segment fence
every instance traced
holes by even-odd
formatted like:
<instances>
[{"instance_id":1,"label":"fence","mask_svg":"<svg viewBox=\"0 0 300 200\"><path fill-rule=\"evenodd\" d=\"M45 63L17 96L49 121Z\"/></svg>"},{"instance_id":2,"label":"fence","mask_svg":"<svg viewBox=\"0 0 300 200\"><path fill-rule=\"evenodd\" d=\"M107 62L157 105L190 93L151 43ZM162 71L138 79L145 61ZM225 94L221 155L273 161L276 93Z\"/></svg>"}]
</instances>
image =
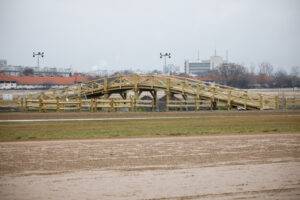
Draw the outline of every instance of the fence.
<instances>
[{"instance_id":1,"label":"fence","mask_svg":"<svg viewBox=\"0 0 300 200\"><path fill-rule=\"evenodd\" d=\"M201 99L185 99L171 100L163 101L165 100L160 100L156 102L152 99L153 100L144 100L131 98L129 99L81 99L82 98L74 99L44 99L40 98L38 99L22 98L20 99L14 99L11 101L4 100L0 100L0 111L36 111L43 112L54 111L58 112L73 111L89 111L93 112L100 111L134 111L139 110L150 111L165 110L169 111L174 110L180 111L187 110L197 110L220 109L224 110L227 109L231 109L229 104L225 102L220 102L217 100L213 102L209 100ZM276 107L279 109L300 109L300 98L292 97L279 97L278 100L278 104Z\"/></svg>"}]
</instances>

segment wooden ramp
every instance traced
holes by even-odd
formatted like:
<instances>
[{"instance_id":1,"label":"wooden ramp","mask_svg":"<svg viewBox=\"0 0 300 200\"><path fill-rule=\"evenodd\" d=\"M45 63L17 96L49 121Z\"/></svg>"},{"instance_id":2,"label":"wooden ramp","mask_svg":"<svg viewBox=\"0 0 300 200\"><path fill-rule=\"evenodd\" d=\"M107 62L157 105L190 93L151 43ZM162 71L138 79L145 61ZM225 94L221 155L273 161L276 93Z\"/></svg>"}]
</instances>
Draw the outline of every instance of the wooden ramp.
<instances>
[{"instance_id":1,"label":"wooden ramp","mask_svg":"<svg viewBox=\"0 0 300 200\"><path fill-rule=\"evenodd\" d=\"M245 90L197 80L175 76L153 75L127 75L125 76L116 76L99 79L84 83L78 84L58 90L49 90L43 93L32 96L28 96L21 101L21 106L27 109L28 105L33 103L39 110L46 110L52 108L58 110L63 110L67 107L73 108L79 110L85 109L94 110L100 108L107 108L115 110L119 108L125 108L134 109L138 107L150 107L156 111L159 104L164 98L166 110L174 109L199 110L203 108L214 109L278 109L278 96L265 95L255 92L248 92ZM141 100L142 93L147 93L151 98L147 100ZM120 98L116 99L111 96L118 94Z\"/></svg>"}]
</instances>

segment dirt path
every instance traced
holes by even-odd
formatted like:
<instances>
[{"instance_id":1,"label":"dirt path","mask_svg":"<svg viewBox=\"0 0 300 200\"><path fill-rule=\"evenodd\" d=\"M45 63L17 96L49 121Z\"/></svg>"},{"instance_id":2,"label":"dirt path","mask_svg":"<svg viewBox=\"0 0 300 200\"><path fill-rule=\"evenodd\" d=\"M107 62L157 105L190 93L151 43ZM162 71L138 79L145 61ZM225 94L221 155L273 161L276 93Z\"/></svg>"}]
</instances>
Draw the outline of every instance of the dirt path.
<instances>
[{"instance_id":1,"label":"dirt path","mask_svg":"<svg viewBox=\"0 0 300 200\"><path fill-rule=\"evenodd\" d=\"M222 136L155 138L127 139L87 140L28 142L12 142L0 143L0 193L1 199L152 199L168 198L175 199L236 199L240 198L267 199L274 199L274 195L280 199L298 199L300 194L300 135L294 134Z\"/></svg>"},{"instance_id":2,"label":"dirt path","mask_svg":"<svg viewBox=\"0 0 300 200\"><path fill-rule=\"evenodd\" d=\"M41 119L79 119L102 118L138 118L161 117L204 117L202 116L209 117L231 117L235 116L238 117L242 116L246 117L249 116L264 115L268 116L270 115L274 116L283 115L291 115L300 116L300 110L293 110L283 111L279 110L275 111L254 111L256 110L250 111L225 111L220 110L218 111L210 111L188 112L49 112L45 113L35 112L10 112L4 113L0 112L0 120L18 120Z\"/></svg>"},{"instance_id":3,"label":"dirt path","mask_svg":"<svg viewBox=\"0 0 300 200\"><path fill-rule=\"evenodd\" d=\"M138 117L109 117L95 118L91 117L85 118L69 118L61 119L53 118L27 119L10 119L0 120L0 123L15 122L58 122L79 121L115 121L142 120L151 120L155 119L155 120L176 119L200 119L204 117L202 116L195 116L191 115L193 116L167 116L159 117L161 116L156 116L142 117L144 116ZM230 116L230 118L247 118L250 116L236 115L232 115L234 116ZM283 116L288 117L299 117L300 115L300 114L286 114ZM213 116L204 116L207 118L222 118L222 116L215 115ZM277 114L271 114L271 116L275 117L279 117L283 115ZM223 116L223 118L227 118L229 116Z\"/></svg>"}]
</instances>

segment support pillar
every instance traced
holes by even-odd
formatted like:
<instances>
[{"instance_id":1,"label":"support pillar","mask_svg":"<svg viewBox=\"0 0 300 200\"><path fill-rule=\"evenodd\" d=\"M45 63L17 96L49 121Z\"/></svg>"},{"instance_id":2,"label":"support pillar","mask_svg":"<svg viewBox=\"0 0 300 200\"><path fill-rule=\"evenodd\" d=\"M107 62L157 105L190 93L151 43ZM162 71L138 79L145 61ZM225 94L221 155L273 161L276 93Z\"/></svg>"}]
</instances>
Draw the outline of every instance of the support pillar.
<instances>
[{"instance_id":1,"label":"support pillar","mask_svg":"<svg viewBox=\"0 0 300 200\"><path fill-rule=\"evenodd\" d=\"M151 91L150 91L152 98L152 111L157 111L158 107L158 102L157 91L155 90Z\"/></svg>"},{"instance_id":2,"label":"support pillar","mask_svg":"<svg viewBox=\"0 0 300 200\"><path fill-rule=\"evenodd\" d=\"M214 86L212 89L212 95L210 101L211 99L210 108L211 110L215 110L217 105L216 106L215 97L216 90Z\"/></svg>"},{"instance_id":3,"label":"support pillar","mask_svg":"<svg viewBox=\"0 0 300 200\"><path fill-rule=\"evenodd\" d=\"M169 111L169 107L170 97L170 92L167 92L166 95L166 111Z\"/></svg>"},{"instance_id":4,"label":"support pillar","mask_svg":"<svg viewBox=\"0 0 300 200\"><path fill-rule=\"evenodd\" d=\"M43 112L44 111L43 104L43 99L40 95L39 100L39 112Z\"/></svg>"}]
</instances>

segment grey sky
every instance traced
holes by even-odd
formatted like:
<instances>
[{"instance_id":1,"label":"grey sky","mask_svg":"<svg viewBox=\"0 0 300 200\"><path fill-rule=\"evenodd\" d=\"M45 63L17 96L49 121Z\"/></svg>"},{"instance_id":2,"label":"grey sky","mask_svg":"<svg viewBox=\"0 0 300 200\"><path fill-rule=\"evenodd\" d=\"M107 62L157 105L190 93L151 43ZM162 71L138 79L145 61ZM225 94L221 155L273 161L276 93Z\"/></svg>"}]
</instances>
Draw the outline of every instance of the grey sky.
<instances>
[{"instance_id":1,"label":"grey sky","mask_svg":"<svg viewBox=\"0 0 300 200\"><path fill-rule=\"evenodd\" d=\"M38 0L0 0L0 57L8 60L9 64L35 66L35 61L32 57L32 50L45 50L45 58L42 64L48 66L66 67L71 65L78 70L90 70L98 66L110 66L115 69L126 68L154 69L162 67L162 62L159 57L160 52L170 52L173 56L169 62L182 66L185 59L193 60L197 59L197 50L200 50L200 59L206 59L213 54L216 46L218 54L225 57L225 50L229 49L229 60L248 65L266 61L280 67L300 66L300 1L295 0L159 0Z\"/></svg>"}]
</instances>

